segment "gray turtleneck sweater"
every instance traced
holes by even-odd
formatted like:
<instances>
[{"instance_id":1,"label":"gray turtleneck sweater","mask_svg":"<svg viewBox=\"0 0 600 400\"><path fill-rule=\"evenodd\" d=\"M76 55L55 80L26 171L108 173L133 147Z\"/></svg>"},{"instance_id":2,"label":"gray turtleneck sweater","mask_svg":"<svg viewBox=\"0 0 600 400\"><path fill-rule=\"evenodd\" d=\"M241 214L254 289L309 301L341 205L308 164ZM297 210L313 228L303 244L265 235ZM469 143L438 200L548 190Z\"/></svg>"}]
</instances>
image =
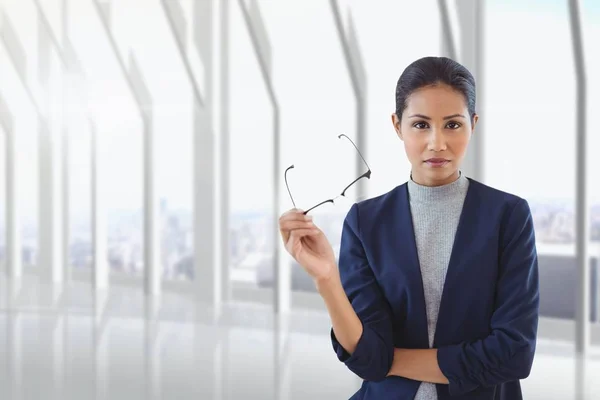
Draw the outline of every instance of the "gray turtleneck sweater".
<instances>
[{"instance_id":1,"label":"gray turtleneck sweater","mask_svg":"<svg viewBox=\"0 0 600 400\"><path fill-rule=\"evenodd\" d=\"M429 346L432 347L445 278L459 220L469 183L468 179L461 173L459 178L455 181L445 185L434 187L423 186L416 183L411 178L408 182L409 199L424 289L428 328ZM437 393L435 384L422 382L414 400L437 400Z\"/></svg>"}]
</instances>

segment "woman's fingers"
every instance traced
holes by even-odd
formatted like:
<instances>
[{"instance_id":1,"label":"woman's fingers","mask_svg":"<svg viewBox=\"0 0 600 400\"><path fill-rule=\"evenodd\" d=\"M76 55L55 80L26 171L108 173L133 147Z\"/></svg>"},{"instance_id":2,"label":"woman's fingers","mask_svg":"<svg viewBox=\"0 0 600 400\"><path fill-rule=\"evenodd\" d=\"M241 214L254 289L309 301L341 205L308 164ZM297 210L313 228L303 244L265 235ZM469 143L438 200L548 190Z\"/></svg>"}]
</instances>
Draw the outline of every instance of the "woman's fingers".
<instances>
[{"instance_id":1,"label":"woman's fingers","mask_svg":"<svg viewBox=\"0 0 600 400\"><path fill-rule=\"evenodd\" d=\"M296 242L304 237L309 236L314 236L319 234L320 232L321 231L316 228L312 228L308 229L300 229L292 230L289 237L289 241L286 244L286 248L289 246L293 246L293 243L297 243ZM291 247L287 249L289 250L287 251L291 251Z\"/></svg>"},{"instance_id":2,"label":"woman's fingers","mask_svg":"<svg viewBox=\"0 0 600 400\"><path fill-rule=\"evenodd\" d=\"M280 229L284 245L288 243L292 234L296 236L301 235L300 238L304 234L314 230L318 230L312 222L308 221L287 221L281 224Z\"/></svg>"},{"instance_id":3,"label":"woman's fingers","mask_svg":"<svg viewBox=\"0 0 600 400\"><path fill-rule=\"evenodd\" d=\"M284 221L280 223L280 229L283 230L291 230L298 229L311 228L315 226L313 222L311 221L301 221L294 220L290 221Z\"/></svg>"},{"instance_id":4,"label":"woman's fingers","mask_svg":"<svg viewBox=\"0 0 600 400\"><path fill-rule=\"evenodd\" d=\"M305 236L311 236L320 233L319 229L314 228L310 228L312 229L299 229L291 231L290 238L291 236L292 240L296 239L299 239Z\"/></svg>"},{"instance_id":5,"label":"woman's fingers","mask_svg":"<svg viewBox=\"0 0 600 400\"><path fill-rule=\"evenodd\" d=\"M312 216L304 215L302 210L298 209L291 209L283 214L279 219L279 227L283 242L287 245L291 231L295 229L309 229L313 227L312 222Z\"/></svg>"},{"instance_id":6,"label":"woman's fingers","mask_svg":"<svg viewBox=\"0 0 600 400\"><path fill-rule=\"evenodd\" d=\"M286 212L281 216L279 220L280 222L293 220L306 221L312 220L312 216L307 215L303 214L303 211L298 209L293 209Z\"/></svg>"}]
</instances>

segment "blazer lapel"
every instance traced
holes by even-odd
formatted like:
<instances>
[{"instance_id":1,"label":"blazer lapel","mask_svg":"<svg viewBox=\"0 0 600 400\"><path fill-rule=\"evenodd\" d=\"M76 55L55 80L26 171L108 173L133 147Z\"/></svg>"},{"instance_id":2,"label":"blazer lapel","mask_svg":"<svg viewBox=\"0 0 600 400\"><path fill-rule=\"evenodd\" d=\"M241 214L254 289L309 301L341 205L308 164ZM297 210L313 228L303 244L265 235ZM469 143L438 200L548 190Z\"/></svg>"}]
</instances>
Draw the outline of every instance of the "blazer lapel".
<instances>
[{"instance_id":1,"label":"blazer lapel","mask_svg":"<svg viewBox=\"0 0 600 400\"><path fill-rule=\"evenodd\" d=\"M451 326L452 313L451 315L452 300L457 294L457 289L460 285L460 280L462 275L461 271L466 265L464 255L468 254L470 242L472 243L474 233L473 230L477 223L476 219L479 214L477 208L476 200L477 198L477 183L469 178L469 187L464 202L456 232L449 262L443 288L434 338L434 343L433 348L437 347L439 335L443 335L445 327Z\"/></svg>"}]
</instances>

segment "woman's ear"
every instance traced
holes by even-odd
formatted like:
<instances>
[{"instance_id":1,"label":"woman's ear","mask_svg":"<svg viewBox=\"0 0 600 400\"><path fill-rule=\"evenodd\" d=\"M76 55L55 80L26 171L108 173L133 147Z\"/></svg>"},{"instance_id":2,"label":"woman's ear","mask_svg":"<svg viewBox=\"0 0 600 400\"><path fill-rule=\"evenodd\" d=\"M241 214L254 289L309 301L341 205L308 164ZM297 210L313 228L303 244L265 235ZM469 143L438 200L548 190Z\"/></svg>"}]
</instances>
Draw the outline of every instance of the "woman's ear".
<instances>
[{"instance_id":1,"label":"woman's ear","mask_svg":"<svg viewBox=\"0 0 600 400\"><path fill-rule=\"evenodd\" d=\"M471 132L473 135L475 132L475 128L479 118L478 115L479 114L474 114L472 119L472 123Z\"/></svg>"},{"instance_id":2,"label":"woman's ear","mask_svg":"<svg viewBox=\"0 0 600 400\"><path fill-rule=\"evenodd\" d=\"M391 115L393 126L398 136L402 141L403 139L401 129L401 124L400 120L395 112Z\"/></svg>"}]
</instances>

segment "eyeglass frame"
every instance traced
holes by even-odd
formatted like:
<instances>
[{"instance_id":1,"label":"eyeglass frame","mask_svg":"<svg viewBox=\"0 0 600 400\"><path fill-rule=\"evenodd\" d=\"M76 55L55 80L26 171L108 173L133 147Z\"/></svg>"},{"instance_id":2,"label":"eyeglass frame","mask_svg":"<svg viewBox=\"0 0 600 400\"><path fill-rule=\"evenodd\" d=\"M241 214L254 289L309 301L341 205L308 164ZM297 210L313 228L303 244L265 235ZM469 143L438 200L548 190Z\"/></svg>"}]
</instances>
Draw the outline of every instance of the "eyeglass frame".
<instances>
[{"instance_id":1,"label":"eyeglass frame","mask_svg":"<svg viewBox=\"0 0 600 400\"><path fill-rule=\"evenodd\" d=\"M353 185L358 181L363 178L370 179L371 175L371 170L368 164L362 155L360 151L356 145L348 136L344 134L338 135L338 139L345 137L350 141L358 153L360 157L364 163L367 167L368 171L361 175L348 185L344 189L341 194L334 198L323 201L303 212L304 216L310 211L318 207L327 203L331 203L335 204L335 200L341 197L345 197L345 192ZM284 178L287 190L294 206L294 208L297 208L289 187L287 180L287 172L291 169L296 168L293 164L287 168L284 173Z\"/></svg>"}]
</instances>

